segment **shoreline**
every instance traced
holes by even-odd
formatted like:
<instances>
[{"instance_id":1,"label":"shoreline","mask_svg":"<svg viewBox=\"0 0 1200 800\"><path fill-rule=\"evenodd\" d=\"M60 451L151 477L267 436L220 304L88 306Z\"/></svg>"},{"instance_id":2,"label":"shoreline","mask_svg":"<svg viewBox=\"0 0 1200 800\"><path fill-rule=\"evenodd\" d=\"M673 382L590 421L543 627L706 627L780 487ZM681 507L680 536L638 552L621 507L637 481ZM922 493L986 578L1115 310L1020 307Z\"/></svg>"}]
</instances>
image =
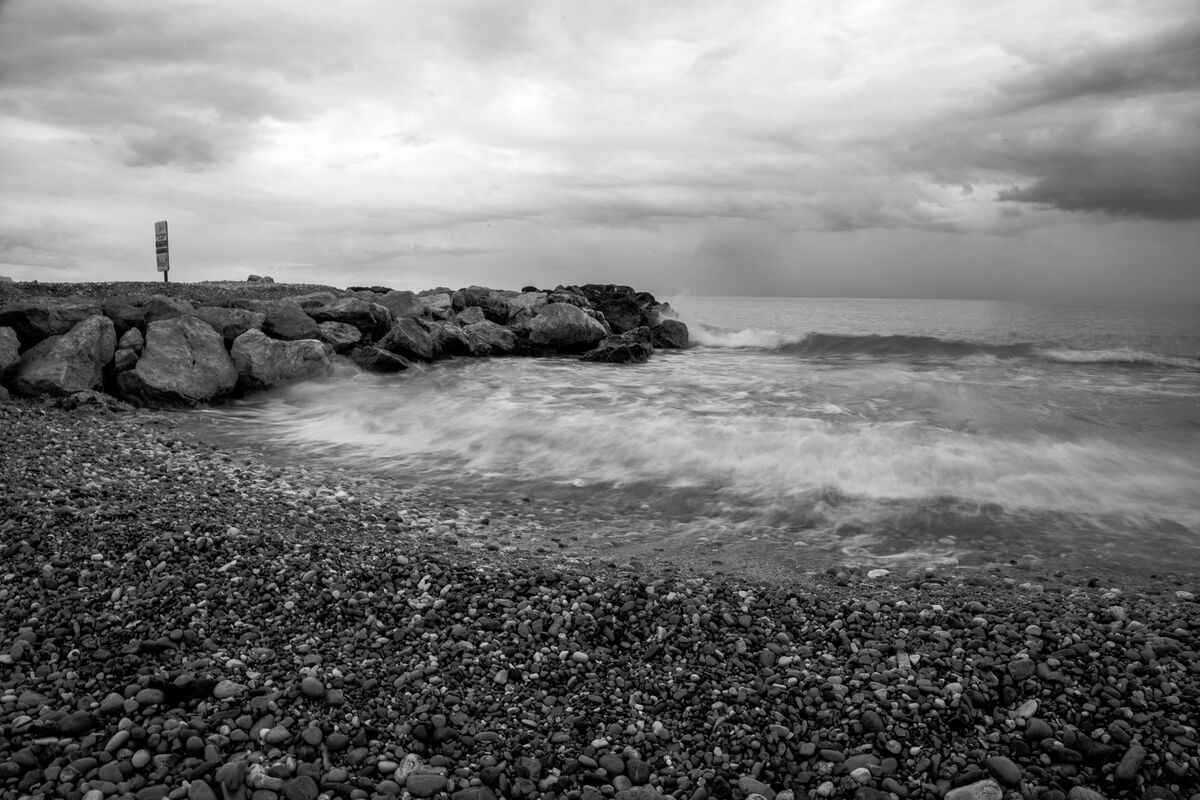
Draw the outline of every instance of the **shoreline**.
<instances>
[{"instance_id":1,"label":"shoreline","mask_svg":"<svg viewBox=\"0 0 1200 800\"><path fill-rule=\"evenodd\" d=\"M0 796L124 797L370 797L407 792L417 797L783 797L926 797L968 786L1030 797L1193 797L1200 791L1195 709L1200 705L1200 607L1181 578L1117 584L1084 576L1000 575L982 585L950 575L874 580L847 571L785 586L660 564L629 564L507 549L493 540L478 513L445 497L421 498L398 508L363 481L254 458L218 447L189 416L159 412L105 414L19 401L0 406L5 522L0 525L0 631Z\"/></svg>"}]
</instances>

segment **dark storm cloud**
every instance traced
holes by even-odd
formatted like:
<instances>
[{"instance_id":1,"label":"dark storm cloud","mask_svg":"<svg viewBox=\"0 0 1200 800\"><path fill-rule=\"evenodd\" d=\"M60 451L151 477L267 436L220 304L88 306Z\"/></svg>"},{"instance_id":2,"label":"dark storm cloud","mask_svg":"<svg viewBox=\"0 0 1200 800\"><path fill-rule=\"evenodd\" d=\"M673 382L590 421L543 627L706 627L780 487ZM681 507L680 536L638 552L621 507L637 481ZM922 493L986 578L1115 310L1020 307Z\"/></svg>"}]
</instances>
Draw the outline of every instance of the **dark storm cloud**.
<instances>
[{"instance_id":1,"label":"dark storm cloud","mask_svg":"<svg viewBox=\"0 0 1200 800\"><path fill-rule=\"evenodd\" d=\"M1200 86L1200 21L1195 21L1180 28L1171 28L1133 41L1110 45L1101 45L1083 53L1031 55L1035 68L1034 72L1001 85L1000 89L1009 105L1016 109L1083 99L1096 100L1177 92L1194 93Z\"/></svg>"},{"instance_id":2,"label":"dark storm cloud","mask_svg":"<svg viewBox=\"0 0 1200 800\"><path fill-rule=\"evenodd\" d=\"M900 140L883 145L902 166L919 169L941 184L989 184L996 200L1060 211L1163 221L1200 220L1200 21L1116 43L1096 43L1067 52L1031 54L1021 75L996 83L994 97L964 108L959 117L938 120L935 128L919 128Z\"/></svg>"}]
</instances>

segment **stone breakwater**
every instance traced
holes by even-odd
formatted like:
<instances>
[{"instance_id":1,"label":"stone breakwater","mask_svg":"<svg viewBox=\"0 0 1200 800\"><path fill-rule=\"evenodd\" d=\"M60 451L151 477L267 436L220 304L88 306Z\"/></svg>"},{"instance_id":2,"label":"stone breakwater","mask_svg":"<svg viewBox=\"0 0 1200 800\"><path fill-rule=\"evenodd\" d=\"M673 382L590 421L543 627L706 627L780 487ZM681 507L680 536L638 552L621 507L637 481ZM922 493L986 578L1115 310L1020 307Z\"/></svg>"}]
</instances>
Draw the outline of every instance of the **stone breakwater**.
<instances>
[{"instance_id":1,"label":"stone breakwater","mask_svg":"<svg viewBox=\"0 0 1200 800\"><path fill-rule=\"evenodd\" d=\"M445 497L402 497L350 474L318 474L221 452L177 414L74 412L19 399L0 408L0 797L305 800L326 797L637 799L943 798L1200 798L1197 710L1200 694L1200 612L1191 583L1165 575L1137 587L1084 576L994 573L874 579L840 570L815 584L787 585L493 549L485 537L499 522Z\"/></svg>"},{"instance_id":2,"label":"stone breakwater","mask_svg":"<svg viewBox=\"0 0 1200 800\"><path fill-rule=\"evenodd\" d=\"M451 358L523 355L572 355L586 361L617 363L647 362L655 347L680 348L688 346L688 332L667 304L629 287L610 285L560 286L545 292L529 286L519 292L473 286L455 291L442 288L416 293L373 286L285 293L286 286L257 283L155 287L173 294L121 293L119 284L90 286L93 295L46 296L37 284L15 284L12 289L25 292L0 308L0 391L27 396L68 396L99 391L145 407L194 407L219 403L232 396L330 374L335 356L346 356L362 369L398 373L417 363Z\"/></svg>"}]
</instances>

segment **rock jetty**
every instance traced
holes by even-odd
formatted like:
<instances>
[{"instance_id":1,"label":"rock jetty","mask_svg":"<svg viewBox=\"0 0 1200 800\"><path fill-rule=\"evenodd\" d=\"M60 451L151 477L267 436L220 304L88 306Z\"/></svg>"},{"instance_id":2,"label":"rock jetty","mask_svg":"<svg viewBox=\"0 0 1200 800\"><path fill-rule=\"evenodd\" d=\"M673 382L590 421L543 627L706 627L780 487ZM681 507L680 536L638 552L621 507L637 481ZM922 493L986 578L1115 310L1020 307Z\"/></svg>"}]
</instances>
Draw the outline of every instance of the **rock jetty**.
<instances>
[{"instance_id":1,"label":"rock jetty","mask_svg":"<svg viewBox=\"0 0 1200 800\"><path fill-rule=\"evenodd\" d=\"M996 800L1186 800L1200 793L1200 618L1192 584L1167 575L1132 588L1085 576L833 573L812 585L781 585L596 559L570 561L551 552L494 550L494 530L522 525L526 503L488 511L444 496L402 495L353 474L324 474L216 449L195 429L194 415L65 411L22 398L0 408L0 798L291 800L400 798L562 800L792 800L796 798Z\"/></svg>"},{"instance_id":2,"label":"rock jetty","mask_svg":"<svg viewBox=\"0 0 1200 800\"><path fill-rule=\"evenodd\" d=\"M141 407L186 408L220 403L230 397L329 374L335 359L344 357L366 370L399 373L414 363L464 357L552 355L576 357L589 362L634 363L647 361L655 348L687 348L688 330L667 304L625 285L558 286L551 291L528 287L518 292L474 286L456 290L439 288L417 293L380 287L290 287L258 279L246 283L150 285L98 284L75 287L51 284L6 284L0 315L0 385L2 391L30 397L100 391Z\"/></svg>"}]
</instances>

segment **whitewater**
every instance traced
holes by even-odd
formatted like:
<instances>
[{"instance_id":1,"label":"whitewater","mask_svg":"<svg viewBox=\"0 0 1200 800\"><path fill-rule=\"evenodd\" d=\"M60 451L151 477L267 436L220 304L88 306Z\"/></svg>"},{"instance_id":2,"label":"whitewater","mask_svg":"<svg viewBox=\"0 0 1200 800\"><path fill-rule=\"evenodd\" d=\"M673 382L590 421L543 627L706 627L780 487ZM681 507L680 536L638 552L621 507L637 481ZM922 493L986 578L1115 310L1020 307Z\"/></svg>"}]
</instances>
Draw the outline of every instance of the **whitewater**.
<instances>
[{"instance_id":1,"label":"whitewater","mask_svg":"<svg viewBox=\"0 0 1200 800\"><path fill-rule=\"evenodd\" d=\"M394 484L485 502L524 502L544 512L544 525L615 558L648 558L783 577L846 563L903 570L1032 562L1052 568L1144 573L1194 571L1200 567L1200 312L1195 306L1110 306L940 301L680 297L671 302L691 330L692 349L659 352L645 365L584 364L568 358L456 360L386 376L363 373L345 364L334 378L266 393L213 412L235 430L310 462L352 467Z\"/></svg>"}]
</instances>

